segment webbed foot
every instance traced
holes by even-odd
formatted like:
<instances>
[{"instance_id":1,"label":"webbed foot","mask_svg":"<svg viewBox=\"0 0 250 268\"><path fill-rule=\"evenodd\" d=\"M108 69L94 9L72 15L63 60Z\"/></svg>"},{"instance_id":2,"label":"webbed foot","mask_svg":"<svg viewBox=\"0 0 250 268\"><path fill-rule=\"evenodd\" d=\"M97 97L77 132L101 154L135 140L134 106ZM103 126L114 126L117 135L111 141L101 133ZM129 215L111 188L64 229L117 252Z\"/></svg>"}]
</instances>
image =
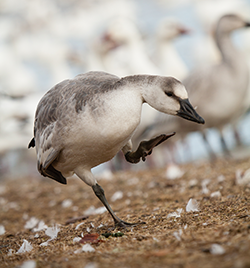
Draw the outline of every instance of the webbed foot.
<instances>
[{"instance_id":1,"label":"webbed foot","mask_svg":"<svg viewBox=\"0 0 250 268\"><path fill-rule=\"evenodd\" d=\"M147 141L142 141L139 145L139 146L135 152L127 152L125 155L126 160L131 163L138 163L140 160L141 157L144 162L146 160L146 156L150 155L152 152L153 148L157 146L166 140L176 134L175 133L174 131L173 133L166 135L167 134L162 134L154 138Z\"/></svg>"},{"instance_id":2,"label":"webbed foot","mask_svg":"<svg viewBox=\"0 0 250 268\"><path fill-rule=\"evenodd\" d=\"M146 224L146 222L145 222L129 223L122 220L118 220L120 221L115 221L115 227L113 228L123 228L125 229L131 227L137 226L141 224Z\"/></svg>"}]
</instances>

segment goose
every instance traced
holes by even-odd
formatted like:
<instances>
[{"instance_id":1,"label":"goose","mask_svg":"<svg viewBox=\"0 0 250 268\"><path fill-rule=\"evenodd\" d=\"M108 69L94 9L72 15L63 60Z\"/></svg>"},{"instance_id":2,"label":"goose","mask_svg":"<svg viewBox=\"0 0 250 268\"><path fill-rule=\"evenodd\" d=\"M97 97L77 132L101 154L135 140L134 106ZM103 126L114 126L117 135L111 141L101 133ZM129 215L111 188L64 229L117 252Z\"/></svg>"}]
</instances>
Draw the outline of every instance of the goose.
<instances>
[{"instance_id":1,"label":"goose","mask_svg":"<svg viewBox=\"0 0 250 268\"><path fill-rule=\"evenodd\" d=\"M234 46L230 38L230 34L234 31L238 29L250 26L250 22L248 22L238 15L234 14L226 14L218 20L215 31L215 40L221 55L221 60L218 64L201 66L191 72L183 81L183 83L188 91L189 97L193 105L197 107L197 111L203 115L206 120L206 125L201 127L191 123L189 124L185 121L174 118L170 118L165 115L151 126L147 127L143 132L148 132L146 136L156 136L158 132L175 130L183 139L189 132L202 131L204 141L212 158L215 156L207 140L205 132L205 128L217 128L221 134L221 140L224 151L228 151L226 144L222 135L222 130L224 126L237 120L242 114L244 105L244 101L247 96L249 80L249 72L247 64L243 55Z\"/></svg>"},{"instance_id":2,"label":"goose","mask_svg":"<svg viewBox=\"0 0 250 268\"><path fill-rule=\"evenodd\" d=\"M188 69L186 65L181 57L178 53L173 43L173 41L182 36L187 34L191 31L188 29L178 21L176 19L168 17L164 17L159 23L156 29L156 34L155 38L156 43L155 48L156 46L155 52L153 58L160 71L161 74L175 77L181 80L186 77L188 73Z\"/></svg>"},{"instance_id":3,"label":"goose","mask_svg":"<svg viewBox=\"0 0 250 268\"><path fill-rule=\"evenodd\" d=\"M140 73L147 74L159 74L159 69L151 60L147 54L145 43L139 30L137 26L133 20L123 17L119 17L114 19L109 22L105 29L104 34L107 38L102 41L102 46L106 47L111 46L115 44L114 49L110 49L105 51L105 53L101 53L98 51L100 57L105 71L113 73L119 76L123 76L132 75Z\"/></svg>"},{"instance_id":4,"label":"goose","mask_svg":"<svg viewBox=\"0 0 250 268\"><path fill-rule=\"evenodd\" d=\"M66 178L75 174L88 185L92 187L95 194L107 209L114 221L115 226L124 227L138 224L140 223L127 223L116 216L109 204L102 188L97 182L91 171L92 168L110 160L121 150L128 162L137 163L151 153L153 148L175 134L161 135L148 141L142 141L136 151L132 151L131 137L140 121L142 103L146 102L160 112L182 117L188 120L203 124L205 120L196 113L189 101L185 87L176 78L150 75L137 75L120 78L109 73L92 71L61 82L48 91L40 101L36 111L34 125L34 136L27 148L36 147L38 171L44 176L55 180L63 184L67 183Z\"/></svg>"}]
</instances>

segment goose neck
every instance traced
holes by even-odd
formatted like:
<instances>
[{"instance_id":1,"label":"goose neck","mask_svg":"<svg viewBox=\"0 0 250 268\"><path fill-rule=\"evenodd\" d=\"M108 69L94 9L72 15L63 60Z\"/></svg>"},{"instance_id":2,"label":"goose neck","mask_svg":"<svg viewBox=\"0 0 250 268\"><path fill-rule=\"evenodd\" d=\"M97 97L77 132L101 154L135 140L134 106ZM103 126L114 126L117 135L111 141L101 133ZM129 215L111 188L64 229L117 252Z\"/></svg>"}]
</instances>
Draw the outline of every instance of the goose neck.
<instances>
[{"instance_id":1,"label":"goose neck","mask_svg":"<svg viewBox=\"0 0 250 268\"><path fill-rule=\"evenodd\" d=\"M217 30L216 33L216 43L220 51L222 58L222 62L232 65L236 60L240 58L240 54L238 50L237 50L232 42L230 37L230 33L224 33Z\"/></svg>"}]
</instances>

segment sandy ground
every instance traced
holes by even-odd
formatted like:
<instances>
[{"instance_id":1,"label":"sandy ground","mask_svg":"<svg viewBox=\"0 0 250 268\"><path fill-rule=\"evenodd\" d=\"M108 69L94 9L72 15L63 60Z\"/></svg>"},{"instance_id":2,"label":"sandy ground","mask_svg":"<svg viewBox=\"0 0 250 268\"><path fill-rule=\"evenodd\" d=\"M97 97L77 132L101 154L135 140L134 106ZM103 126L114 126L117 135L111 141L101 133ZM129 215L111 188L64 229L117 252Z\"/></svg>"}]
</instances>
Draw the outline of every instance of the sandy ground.
<instances>
[{"instance_id":1,"label":"sandy ground","mask_svg":"<svg viewBox=\"0 0 250 268\"><path fill-rule=\"evenodd\" d=\"M187 268L202 267L222 267L245 268L250 266L250 190L249 185L244 184L244 179L240 185L236 179L236 172L242 171L242 175L250 166L250 160L218 160L213 164L206 162L179 166L185 174L180 178L172 180L166 178L166 168L135 172L118 172L108 179L103 179L99 182L105 190L107 198L114 210L120 218L130 222L147 222L136 227L118 230L112 229L113 221L107 212L89 215L87 219L66 224L69 219L83 216L85 211L93 205L96 209L103 206L95 196L92 189L77 179L68 180L68 186L62 185L47 178L25 178L17 180L13 179L5 180L0 182L0 225L4 225L5 233L0 236L0 267L18 267L28 260L33 260L35 267L86 267L90 268L107 267L183 267ZM26 229L25 226L32 216L42 221L49 227L56 226L60 229L56 238L50 241L47 246L42 246L50 237L45 234L45 230L35 232L31 229ZM94 251L90 252L82 251L83 243L72 241L76 237L81 237L89 233L100 235L96 240L87 241ZM186 212L186 206L191 197L199 203L199 211ZM23 243L23 239L27 240L32 246L31 252L17 253ZM123 196L119 200L111 201L112 196L120 190ZM106 233L113 233L107 238L101 235ZM120 237L114 237L120 231ZM76 229L79 222L83 224Z\"/></svg>"}]
</instances>

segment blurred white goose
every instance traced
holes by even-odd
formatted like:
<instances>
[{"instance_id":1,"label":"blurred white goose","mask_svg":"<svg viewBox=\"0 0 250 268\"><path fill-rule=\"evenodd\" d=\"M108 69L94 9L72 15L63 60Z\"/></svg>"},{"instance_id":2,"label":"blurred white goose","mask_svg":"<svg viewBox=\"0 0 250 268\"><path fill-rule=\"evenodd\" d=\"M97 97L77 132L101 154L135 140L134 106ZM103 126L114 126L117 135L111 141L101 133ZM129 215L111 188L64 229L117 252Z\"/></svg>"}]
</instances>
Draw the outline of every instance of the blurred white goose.
<instances>
[{"instance_id":1,"label":"blurred white goose","mask_svg":"<svg viewBox=\"0 0 250 268\"><path fill-rule=\"evenodd\" d=\"M159 70L153 63L150 59L146 50L145 44L139 31L134 22L132 20L122 17L124 18L117 18L111 21L105 30L105 37L102 41L110 44L111 49L106 53L100 54L102 63L103 61L104 70L115 74L121 76L136 74L140 73L147 74L160 74ZM105 46L109 46L106 43Z\"/></svg>"},{"instance_id":2,"label":"blurred white goose","mask_svg":"<svg viewBox=\"0 0 250 268\"><path fill-rule=\"evenodd\" d=\"M206 128L217 128L221 131L225 125L234 121L241 115L244 101L247 95L247 91L249 80L249 74L248 67L243 56L234 46L231 41L230 36L231 32L238 29L250 26L250 23L237 15L232 14L223 16L217 23L215 35L216 42L221 54L222 59L220 63L216 65L202 66L193 71L183 82L186 87L193 104L198 107L197 109L204 117L206 121L206 125L202 127L185 121L167 117L166 116L154 124L154 127L148 126L148 133L149 137L162 133L173 130L180 134L184 137L189 132L204 130ZM222 143L226 150L225 143L222 135ZM206 141L205 133L203 136Z\"/></svg>"},{"instance_id":3,"label":"blurred white goose","mask_svg":"<svg viewBox=\"0 0 250 268\"><path fill-rule=\"evenodd\" d=\"M181 80L188 74L188 69L182 58L181 58L173 44L173 41L177 38L190 32L188 29L178 21L172 18L163 18L160 22L156 30L156 46L154 58L154 61L160 70L161 75L173 76Z\"/></svg>"},{"instance_id":4,"label":"blurred white goose","mask_svg":"<svg viewBox=\"0 0 250 268\"><path fill-rule=\"evenodd\" d=\"M39 103L36 111L34 127L34 136L28 147L36 146L38 171L43 175L51 178L66 185L66 178L75 174L86 183L93 188L96 195L108 210L117 226L133 225L123 221L116 216L105 198L104 191L93 176L91 169L96 166L113 158L120 150L124 153L126 160L132 163L137 163L151 153L154 147L173 135L161 135L149 141L141 143L136 151L132 152L131 138L140 121L142 103L145 102L161 112L182 117L200 123L204 123L203 119L197 114L189 102L187 93L184 86L177 80L171 77L144 75L129 76L122 78L103 72L91 72L79 75L72 79L61 82L48 91Z\"/></svg>"}]
</instances>

